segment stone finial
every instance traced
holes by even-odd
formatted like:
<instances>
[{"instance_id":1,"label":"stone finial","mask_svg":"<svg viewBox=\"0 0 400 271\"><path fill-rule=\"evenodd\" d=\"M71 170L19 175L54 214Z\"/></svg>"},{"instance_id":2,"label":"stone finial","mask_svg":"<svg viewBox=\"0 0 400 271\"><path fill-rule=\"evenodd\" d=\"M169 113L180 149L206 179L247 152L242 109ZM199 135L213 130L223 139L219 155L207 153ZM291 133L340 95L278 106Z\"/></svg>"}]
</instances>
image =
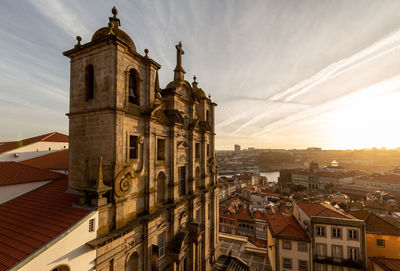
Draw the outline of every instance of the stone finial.
<instances>
[{"instance_id":1,"label":"stone finial","mask_svg":"<svg viewBox=\"0 0 400 271\"><path fill-rule=\"evenodd\" d=\"M112 25L113 23L114 28L118 29L118 28L121 24L120 25L120 21L118 17L117 19L118 11L115 6L112 9L112 11L113 17L109 17L109 21Z\"/></svg>"},{"instance_id":2,"label":"stone finial","mask_svg":"<svg viewBox=\"0 0 400 271\"><path fill-rule=\"evenodd\" d=\"M114 30L113 32L114 24L110 22L108 24L109 29L109 33L113 35L115 35Z\"/></svg>"},{"instance_id":3,"label":"stone finial","mask_svg":"<svg viewBox=\"0 0 400 271\"><path fill-rule=\"evenodd\" d=\"M193 79L193 80L192 84L193 88L197 88L198 82L196 80L197 78L194 74Z\"/></svg>"},{"instance_id":4,"label":"stone finial","mask_svg":"<svg viewBox=\"0 0 400 271\"><path fill-rule=\"evenodd\" d=\"M111 11L112 11L113 17L114 18L118 18L116 16L118 15L118 11L116 7L117 6L114 6Z\"/></svg>"},{"instance_id":5,"label":"stone finial","mask_svg":"<svg viewBox=\"0 0 400 271\"><path fill-rule=\"evenodd\" d=\"M211 95L209 93L208 98L211 99Z\"/></svg>"},{"instance_id":6,"label":"stone finial","mask_svg":"<svg viewBox=\"0 0 400 271\"><path fill-rule=\"evenodd\" d=\"M75 46L76 47L80 47L81 46L81 42L82 38L79 36L76 37L77 43Z\"/></svg>"},{"instance_id":7,"label":"stone finial","mask_svg":"<svg viewBox=\"0 0 400 271\"><path fill-rule=\"evenodd\" d=\"M149 51L146 47L146 49L144 49L145 55L146 58L150 58L148 56Z\"/></svg>"}]
</instances>

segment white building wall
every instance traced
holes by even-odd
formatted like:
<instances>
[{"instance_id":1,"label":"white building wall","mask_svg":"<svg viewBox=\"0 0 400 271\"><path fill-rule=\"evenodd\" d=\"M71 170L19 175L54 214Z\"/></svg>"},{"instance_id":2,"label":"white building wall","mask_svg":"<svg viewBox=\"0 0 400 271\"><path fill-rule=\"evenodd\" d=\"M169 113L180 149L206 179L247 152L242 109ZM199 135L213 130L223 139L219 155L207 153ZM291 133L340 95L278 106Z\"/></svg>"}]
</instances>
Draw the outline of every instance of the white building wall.
<instances>
[{"instance_id":1,"label":"white building wall","mask_svg":"<svg viewBox=\"0 0 400 271\"><path fill-rule=\"evenodd\" d=\"M70 143L66 142L38 142L31 144L15 149L5 152L0 154L0 161L15 161L17 162L26 160L41 156L57 151L68 149ZM15 156L16 153L18 157Z\"/></svg>"},{"instance_id":2,"label":"white building wall","mask_svg":"<svg viewBox=\"0 0 400 271\"><path fill-rule=\"evenodd\" d=\"M96 250L88 248L88 247L85 243L96 238L96 234L98 227L98 211L96 210L91 213L73 226L71 231L51 245L31 260L27 259L28 262L19 269L13 269L11 270L30 271L34 270L51 271L56 267L63 264L68 265L71 271L78 270L94 270L95 266ZM95 219L95 229L93 232L89 232L89 219Z\"/></svg>"},{"instance_id":3,"label":"white building wall","mask_svg":"<svg viewBox=\"0 0 400 271\"><path fill-rule=\"evenodd\" d=\"M0 186L0 204L1 204L33 190L50 182L52 181L39 181L41 182L36 182L23 184L19 184L3 186Z\"/></svg>"}]
</instances>

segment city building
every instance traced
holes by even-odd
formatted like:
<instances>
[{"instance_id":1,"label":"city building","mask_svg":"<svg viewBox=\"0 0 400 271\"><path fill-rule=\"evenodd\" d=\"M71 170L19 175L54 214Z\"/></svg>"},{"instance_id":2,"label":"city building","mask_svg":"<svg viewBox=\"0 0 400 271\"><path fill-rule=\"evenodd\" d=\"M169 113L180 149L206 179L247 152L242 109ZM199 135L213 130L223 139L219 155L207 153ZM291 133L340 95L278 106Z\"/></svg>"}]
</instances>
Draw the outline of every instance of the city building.
<instances>
[{"instance_id":1,"label":"city building","mask_svg":"<svg viewBox=\"0 0 400 271\"><path fill-rule=\"evenodd\" d=\"M34 158L45 155L50 153L57 152L61 150L68 149L69 143L68 136L57 132L50 133L16 141L4 142L0 142L0 161L13 161L18 162Z\"/></svg>"},{"instance_id":2,"label":"city building","mask_svg":"<svg viewBox=\"0 0 400 271\"><path fill-rule=\"evenodd\" d=\"M234 151L236 152L240 152L241 150L241 146L237 144L235 144L234 147Z\"/></svg>"},{"instance_id":3,"label":"city building","mask_svg":"<svg viewBox=\"0 0 400 271\"><path fill-rule=\"evenodd\" d=\"M98 224L97 237L86 244L96 253L95 270L211 270L219 255L218 228L218 193L215 160L215 104L198 85L195 76L192 85L184 79L185 72L182 65L183 48L181 42L176 46L177 60L173 80L163 89L159 88L158 71L160 65L150 57L149 49L144 50L145 55L139 54L130 36L121 30L116 8L114 6L108 25L96 31L89 42L82 44L79 36L75 47L63 53L70 59L71 65L69 127L69 188L81 192L79 204L83 206L94 206L98 211Z\"/></svg>"},{"instance_id":4,"label":"city building","mask_svg":"<svg viewBox=\"0 0 400 271\"><path fill-rule=\"evenodd\" d=\"M59 179L63 177L63 175L50 171L26 165L16 162L0 162L0 204L8 201L38 188L55 180Z\"/></svg>"},{"instance_id":5,"label":"city building","mask_svg":"<svg viewBox=\"0 0 400 271\"><path fill-rule=\"evenodd\" d=\"M18 270L22 271L43 270L59 271L82 270L95 270L96 251L89 248L86 243L96 238L96 232L98 228L98 211L94 208L73 206L80 196L75 193L68 192L68 181L65 176L60 179L52 181L16 198L8 201L0 205L0 240L0 270ZM53 171L48 173L55 174Z\"/></svg>"},{"instance_id":6,"label":"city building","mask_svg":"<svg viewBox=\"0 0 400 271\"><path fill-rule=\"evenodd\" d=\"M369 271L375 270L371 261L371 257L383 257L397 259L400 261L400 228L393 225L382 218L369 211L364 209L365 210L361 210L353 211L349 212L351 215L361 220L365 221L366 225L366 245L368 258L368 262L367 267Z\"/></svg>"},{"instance_id":7,"label":"city building","mask_svg":"<svg viewBox=\"0 0 400 271\"><path fill-rule=\"evenodd\" d=\"M353 183L353 179L356 173L352 172L346 172L343 168L336 166L332 166L320 169L318 163L314 162L311 162L308 170L301 170L297 169L293 170L286 170L284 174L286 177L290 171L291 182L296 185L300 185L310 189L321 190L328 190L332 189L334 185L342 185L349 184Z\"/></svg>"},{"instance_id":8,"label":"city building","mask_svg":"<svg viewBox=\"0 0 400 271\"><path fill-rule=\"evenodd\" d=\"M297 270L304 271L311 270L312 259L311 256L311 240L304 229L299 224L296 220L293 215L284 214L269 212L266 213L268 228L267 232L268 236L268 256L273 271L288 270Z\"/></svg>"},{"instance_id":9,"label":"city building","mask_svg":"<svg viewBox=\"0 0 400 271\"><path fill-rule=\"evenodd\" d=\"M311 257L313 264L312 270L320 271L351 270L365 270L367 265L366 238L366 229L364 221L356 218L346 213L327 204L323 203L294 202L293 207L293 215L297 220L302 228L306 231L311 240L312 247L311 250Z\"/></svg>"}]
</instances>

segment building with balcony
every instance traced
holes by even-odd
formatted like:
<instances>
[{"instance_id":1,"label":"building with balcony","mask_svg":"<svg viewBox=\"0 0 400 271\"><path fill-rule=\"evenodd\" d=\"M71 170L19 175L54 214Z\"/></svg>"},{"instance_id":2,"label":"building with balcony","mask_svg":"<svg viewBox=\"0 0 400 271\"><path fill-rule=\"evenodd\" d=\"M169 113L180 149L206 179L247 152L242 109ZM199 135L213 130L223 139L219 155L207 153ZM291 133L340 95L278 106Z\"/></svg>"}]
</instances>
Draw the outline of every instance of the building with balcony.
<instances>
[{"instance_id":1,"label":"building with balcony","mask_svg":"<svg viewBox=\"0 0 400 271\"><path fill-rule=\"evenodd\" d=\"M311 240L311 257L313 264L313 270L320 271L335 271L366 270L367 263L366 259L367 255L366 246L366 227L364 221L324 203L317 203L295 202L293 205L293 215L297 220L301 226L307 233Z\"/></svg>"}]
</instances>

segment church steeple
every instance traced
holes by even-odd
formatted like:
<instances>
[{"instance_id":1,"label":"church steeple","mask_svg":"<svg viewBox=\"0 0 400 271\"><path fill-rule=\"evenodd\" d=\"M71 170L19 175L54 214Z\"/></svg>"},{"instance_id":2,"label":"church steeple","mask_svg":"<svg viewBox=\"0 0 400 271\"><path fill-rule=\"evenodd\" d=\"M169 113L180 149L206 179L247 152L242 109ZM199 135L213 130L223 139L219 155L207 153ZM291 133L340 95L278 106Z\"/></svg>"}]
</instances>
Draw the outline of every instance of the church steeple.
<instances>
[{"instance_id":1,"label":"church steeple","mask_svg":"<svg viewBox=\"0 0 400 271\"><path fill-rule=\"evenodd\" d=\"M182 47L182 43L180 41L178 45L176 45L177 53L177 64L175 69L174 70L174 81L183 81L185 72L182 66L182 56L184 53L184 51Z\"/></svg>"}]
</instances>

